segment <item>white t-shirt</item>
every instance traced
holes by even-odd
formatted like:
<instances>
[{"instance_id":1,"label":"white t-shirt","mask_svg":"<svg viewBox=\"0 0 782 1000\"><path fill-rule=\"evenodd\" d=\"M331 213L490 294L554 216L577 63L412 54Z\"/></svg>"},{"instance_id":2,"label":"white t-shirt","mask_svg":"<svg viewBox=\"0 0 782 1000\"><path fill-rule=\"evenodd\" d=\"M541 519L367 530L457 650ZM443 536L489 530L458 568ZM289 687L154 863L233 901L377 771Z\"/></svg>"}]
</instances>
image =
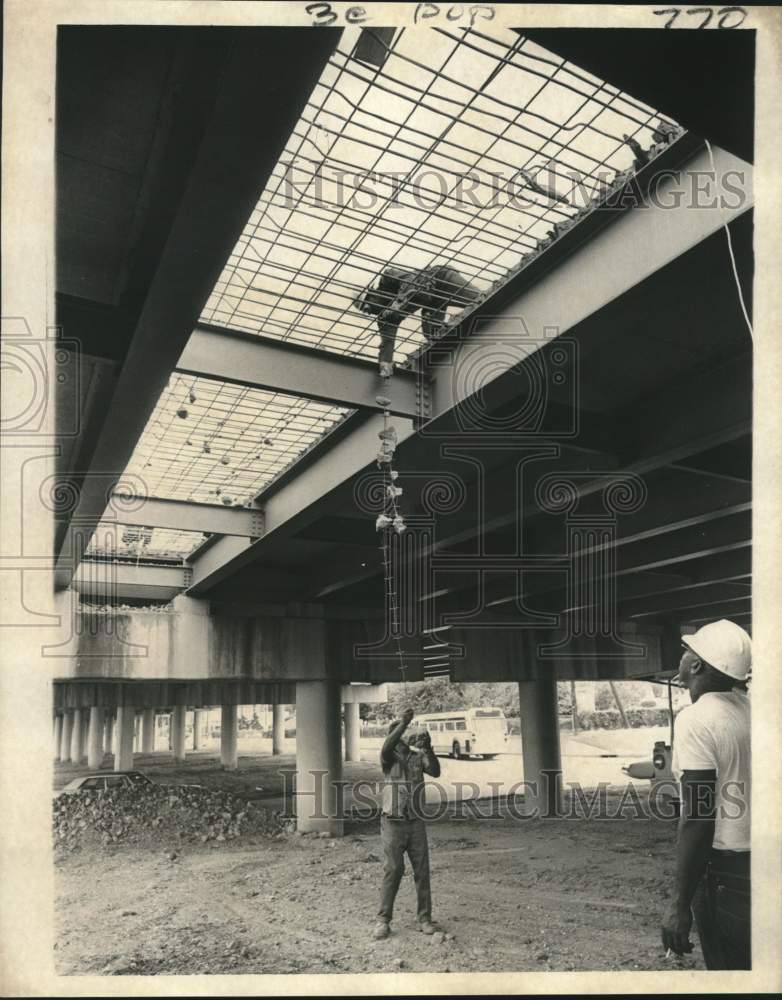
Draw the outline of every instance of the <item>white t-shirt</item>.
<instances>
[{"instance_id":1,"label":"white t-shirt","mask_svg":"<svg viewBox=\"0 0 782 1000\"><path fill-rule=\"evenodd\" d=\"M713 847L721 850L748 851L750 846L751 740L750 701L746 694L735 689L729 692L709 692L701 695L697 701L680 712L675 719L672 770L679 781L683 772L689 770L717 770L717 797Z\"/></svg>"}]
</instances>

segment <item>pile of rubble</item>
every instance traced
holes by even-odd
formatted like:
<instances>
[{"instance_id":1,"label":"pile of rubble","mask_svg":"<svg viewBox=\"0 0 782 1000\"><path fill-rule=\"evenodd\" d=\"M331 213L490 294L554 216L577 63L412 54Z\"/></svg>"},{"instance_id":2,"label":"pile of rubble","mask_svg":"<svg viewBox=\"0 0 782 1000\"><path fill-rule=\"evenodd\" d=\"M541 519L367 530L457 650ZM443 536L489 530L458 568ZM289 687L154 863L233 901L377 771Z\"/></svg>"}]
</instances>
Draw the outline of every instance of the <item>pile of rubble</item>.
<instances>
[{"instance_id":1,"label":"pile of rubble","mask_svg":"<svg viewBox=\"0 0 782 1000\"><path fill-rule=\"evenodd\" d=\"M62 795L53 801L53 830L55 846L67 850L90 846L107 846L125 844L160 846L185 842L223 842L246 836L282 837L293 829L293 822L255 802L242 799L224 790L185 786L148 784L135 787L122 787L99 792L85 791Z\"/></svg>"}]
</instances>

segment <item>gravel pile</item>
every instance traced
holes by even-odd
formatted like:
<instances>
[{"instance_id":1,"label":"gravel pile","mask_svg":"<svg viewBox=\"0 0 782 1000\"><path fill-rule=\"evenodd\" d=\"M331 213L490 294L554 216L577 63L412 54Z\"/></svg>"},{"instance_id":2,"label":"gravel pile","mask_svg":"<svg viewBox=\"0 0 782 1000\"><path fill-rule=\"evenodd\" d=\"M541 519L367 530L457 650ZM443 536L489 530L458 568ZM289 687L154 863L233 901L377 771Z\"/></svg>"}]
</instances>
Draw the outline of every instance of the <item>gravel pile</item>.
<instances>
[{"instance_id":1,"label":"gravel pile","mask_svg":"<svg viewBox=\"0 0 782 1000\"><path fill-rule=\"evenodd\" d=\"M85 791L62 795L55 799L53 809L53 830L55 846L67 850L98 846L129 844L163 847L184 842L223 842L249 836L280 837L293 829L293 822L256 803L242 799L224 790L151 784L128 788L123 787L99 792Z\"/></svg>"}]
</instances>

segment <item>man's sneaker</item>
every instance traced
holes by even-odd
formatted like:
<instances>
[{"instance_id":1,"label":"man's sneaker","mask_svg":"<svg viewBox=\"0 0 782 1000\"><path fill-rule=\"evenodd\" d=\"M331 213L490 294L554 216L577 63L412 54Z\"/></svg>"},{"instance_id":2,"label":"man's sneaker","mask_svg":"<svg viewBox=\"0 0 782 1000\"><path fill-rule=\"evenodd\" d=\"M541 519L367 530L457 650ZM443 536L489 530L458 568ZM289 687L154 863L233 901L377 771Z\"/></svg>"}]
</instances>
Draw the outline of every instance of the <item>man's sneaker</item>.
<instances>
[{"instance_id":1,"label":"man's sneaker","mask_svg":"<svg viewBox=\"0 0 782 1000\"><path fill-rule=\"evenodd\" d=\"M388 922L384 921L379 921L375 927L373 934L374 939L383 939L389 936L390 931Z\"/></svg>"},{"instance_id":2,"label":"man's sneaker","mask_svg":"<svg viewBox=\"0 0 782 1000\"><path fill-rule=\"evenodd\" d=\"M418 929L425 934L430 935L434 934L437 930L437 927L429 920L424 920L418 922Z\"/></svg>"}]
</instances>

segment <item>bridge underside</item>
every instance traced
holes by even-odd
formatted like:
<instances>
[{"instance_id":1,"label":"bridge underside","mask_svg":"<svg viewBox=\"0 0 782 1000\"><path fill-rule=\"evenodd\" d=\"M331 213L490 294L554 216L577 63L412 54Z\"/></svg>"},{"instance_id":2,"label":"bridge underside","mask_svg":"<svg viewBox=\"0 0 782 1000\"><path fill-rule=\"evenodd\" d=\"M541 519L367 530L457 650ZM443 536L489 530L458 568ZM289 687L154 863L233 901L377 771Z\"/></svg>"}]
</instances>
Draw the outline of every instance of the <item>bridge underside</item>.
<instances>
[{"instance_id":1,"label":"bridge underside","mask_svg":"<svg viewBox=\"0 0 782 1000\"><path fill-rule=\"evenodd\" d=\"M209 47L200 34L170 35L155 58L174 67L162 98L181 110L192 103L190 125L199 141L182 142L171 106L151 150L131 242L115 255L125 290L107 294L105 269L91 274L79 254L92 235L67 228L90 197L85 180L62 174L63 233L58 306L68 364L58 403L62 423L59 482L76 488L77 502L58 514L57 598L66 634L56 650L55 705L58 714L117 711L118 763L127 762L127 736L135 710L170 709L179 734L186 705L223 704L228 767L236 764L236 704L298 702L302 774L318 764L339 775L339 707L377 698L384 683L447 676L453 680L518 681L533 711L548 719L557 679L660 678L675 672L682 631L722 616L751 625L752 355L736 281L751 315L752 253L751 166L686 132L615 191L628 199L585 212L433 344L415 354L387 385L364 356L319 350L201 322L201 310L338 38L323 32L269 37L269 28ZM319 402L343 414L245 504L191 501L175 495L126 497L117 486L172 373ZM184 556L138 559L95 555L89 543L107 517L124 528L190 530L204 539ZM392 571L388 569L375 525L381 479L374 457L386 418L396 426L399 442L395 455L407 531L391 539ZM282 73L291 99L250 136L243 117L246 94L277 86ZM59 128L68 126L68 87L95 55L64 40ZM728 197L720 204L706 184L713 157ZM78 258L81 281L75 284L69 254ZM216 72L203 74L205 54Z\"/></svg>"}]
</instances>

